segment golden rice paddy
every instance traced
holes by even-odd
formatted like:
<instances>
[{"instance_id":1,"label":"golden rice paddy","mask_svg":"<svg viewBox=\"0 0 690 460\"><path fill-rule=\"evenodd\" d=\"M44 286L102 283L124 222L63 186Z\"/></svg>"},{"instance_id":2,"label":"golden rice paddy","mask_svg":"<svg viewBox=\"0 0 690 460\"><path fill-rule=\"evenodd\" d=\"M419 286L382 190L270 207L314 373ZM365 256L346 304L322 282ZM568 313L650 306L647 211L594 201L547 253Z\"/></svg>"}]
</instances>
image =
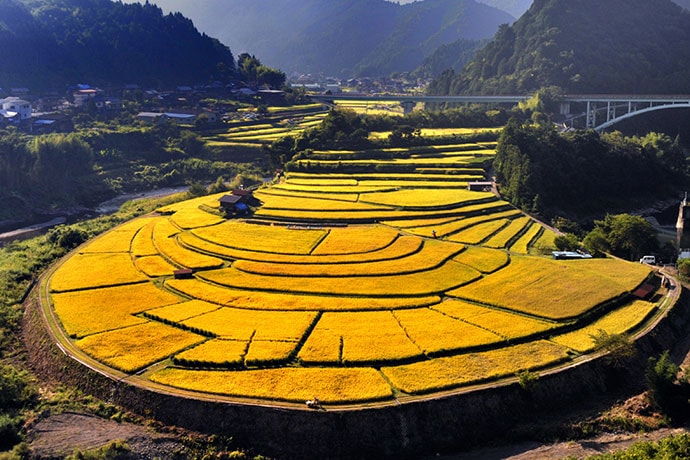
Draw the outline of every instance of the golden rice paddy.
<instances>
[{"instance_id":1,"label":"golden rice paddy","mask_svg":"<svg viewBox=\"0 0 690 460\"><path fill-rule=\"evenodd\" d=\"M478 165L492 155L495 143L423 147L401 153L405 159L367 160L367 152L323 152L319 155L351 155L353 160L320 162L344 171L289 173L286 181L255 193L262 204L250 219L222 218L217 194L163 207L159 213L129 222L82 246L53 271L48 284L52 311L67 339L89 357L140 380L179 389L238 398L302 403L317 396L324 404L348 404L399 399L414 395L455 389L554 366L593 349L592 335L599 330L615 333L636 331L657 309L656 304L632 300L630 293L650 277L650 267L613 259L558 261L539 255L553 248L553 233L491 193L466 191L463 181L476 177ZM227 142L282 135L287 126L256 126L252 129L233 129L217 137ZM371 173L353 173L346 168L369 164ZM376 164L400 171L373 172Z\"/></svg>"}]
</instances>

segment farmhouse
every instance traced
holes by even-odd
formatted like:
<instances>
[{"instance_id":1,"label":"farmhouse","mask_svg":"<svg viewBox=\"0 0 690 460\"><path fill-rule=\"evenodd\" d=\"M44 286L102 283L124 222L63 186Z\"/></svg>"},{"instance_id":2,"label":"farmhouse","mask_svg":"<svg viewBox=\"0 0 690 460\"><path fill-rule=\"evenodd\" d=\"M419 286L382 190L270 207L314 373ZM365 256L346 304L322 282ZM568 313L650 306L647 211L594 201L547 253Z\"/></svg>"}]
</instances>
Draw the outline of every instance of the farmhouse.
<instances>
[{"instance_id":1,"label":"farmhouse","mask_svg":"<svg viewBox=\"0 0 690 460\"><path fill-rule=\"evenodd\" d=\"M32 132L36 134L60 131L69 131L72 125L70 117L61 112L56 112L52 113L37 113L33 119Z\"/></svg>"},{"instance_id":2,"label":"farmhouse","mask_svg":"<svg viewBox=\"0 0 690 460\"><path fill-rule=\"evenodd\" d=\"M221 210L237 214L247 214L249 211L248 201L252 198L252 193L250 190L240 189L234 189L231 194L226 194L219 199Z\"/></svg>"},{"instance_id":3,"label":"farmhouse","mask_svg":"<svg viewBox=\"0 0 690 460\"><path fill-rule=\"evenodd\" d=\"M327 83L325 89L327 93L334 94L339 94L341 93L341 89L339 84L335 83Z\"/></svg>"},{"instance_id":4,"label":"farmhouse","mask_svg":"<svg viewBox=\"0 0 690 460\"><path fill-rule=\"evenodd\" d=\"M231 209L242 200L242 197L235 195L225 195L219 199L221 207L221 208L226 209Z\"/></svg>"}]
</instances>

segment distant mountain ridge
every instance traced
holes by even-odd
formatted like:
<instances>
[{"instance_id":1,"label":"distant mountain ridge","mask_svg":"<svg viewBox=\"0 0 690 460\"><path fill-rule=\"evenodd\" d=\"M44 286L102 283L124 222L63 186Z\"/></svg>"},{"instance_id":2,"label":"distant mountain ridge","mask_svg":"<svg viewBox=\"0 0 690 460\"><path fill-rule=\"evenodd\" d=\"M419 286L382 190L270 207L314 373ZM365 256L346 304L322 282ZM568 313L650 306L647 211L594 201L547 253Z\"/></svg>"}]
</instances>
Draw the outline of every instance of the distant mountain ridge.
<instances>
[{"instance_id":1,"label":"distant mountain ridge","mask_svg":"<svg viewBox=\"0 0 690 460\"><path fill-rule=\"evenodd\" d=\"M557 86L568 92L591 93L690 93L690 13L670 0L561 0L535 0L529 10L511 26L503 25L492 41L475 56L459 75L448 71L434 82L429 89L432 94L489 94L528 93L546 86Z\"/></svg>"},{"instance_id":2,"label":"distant mountain ridge","mask_svg":"<svg viewBox=\"0 0 690 460\"><path fill-rule=\"evenodd\" d=\"M0 0L0 87L21 86L59 87L63 85L84 82L95 84L117 84L136 83L154 86L206 82L226 76L234 71L234 59L230 50L218 41L198 32L191 21L179 14L163 15L162 10L154 5L125 4L108 0Z\"/></svg>"},{"instance_id":3,"label":"distant mountain ridge","mask_svg":"<svg viewBox=\"0 0 690 460\"><path fill-rule=\"evenodd\" d=\"M428 0L401 5L383 0L212 0L153 0L167 11L179 11L191 18L200 29L217 38L237 52L247 52L258 55L265 64L290 72L314 73L319 72L340 76L361 75L375 76L387 75L392 72L413 70L439 47L461 39L475 41L492 37L500 24L513 22L515 18L505 12L472 0Z\"/></svg>"},{"instance_id":4,"label":"distant mountain ridge","mask_svg":"<svg viewBox=\"0 0 690 460\"><path fill-rule=\"evenodd\" d=\"M480 2L507 12L516 18L519 18L529 8L532 3L532 0L477 0Z\"/></svg>"}]
</instances>

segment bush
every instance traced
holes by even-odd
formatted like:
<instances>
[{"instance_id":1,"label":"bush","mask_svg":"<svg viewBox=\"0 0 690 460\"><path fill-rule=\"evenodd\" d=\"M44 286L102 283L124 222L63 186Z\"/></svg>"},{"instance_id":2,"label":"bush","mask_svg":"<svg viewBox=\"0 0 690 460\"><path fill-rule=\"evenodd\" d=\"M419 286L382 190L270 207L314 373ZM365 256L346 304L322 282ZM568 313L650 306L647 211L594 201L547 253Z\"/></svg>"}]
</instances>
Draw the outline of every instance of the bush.
<instances>
[{"instance_id":1,"label":"bush","mask_svg":"<svg viewBox=\"0 0 690 460\"><path fill-rule=\"evenodd\" d=\"M680 275L685 279L690 279L690 259L679 259L678 262L678 270Z\"/></svg>"},{"instance_id":2,"label":"bush","mask_svg":"<svg viewBox=\"0 0 690 460\"><path fill-rule=\"evenodd\" d=\"M684 377L679 377L680 371L680 367L671 360L669 354L668 349L657 359L650 357L648 363L645 373L645 378L649 389L648 396L651 403L664 413L672 418L677 420L687 417L688 396L690 395L690 389L687 382Z\"/></svg>"},{"instance_id":3,"label":"bush","mask_svg":"<svg viewBox=\"0 0 690 460\"><path fill-rule=\"evenodd\" d=\"M0 450L8 450L21 441L20 431L22 423L21 419L17 417L13 417L8 414L0 414Z\"/></svg>"},{"instance_id":4,"label":"bush","mask_svg":"<svg viewBox=\"0 0 690 460\"><path fill-rule=\"evenodd\" d=\"M5 452L0 452L0 460L28 460L31 456L31 451L29 446L27 442L22 442L14 446L14 447L11 451Z\"/></svg>"},{"instance_id":5,"label":"bush","mask_svg":"<svg viewBox=\"0 0 690 460\"><path fill-rule=\"evenodd\" d=\"M121 441L114 441L108 445L96 450L83 451L77 450L71 455L66 457L66 460L115 460L132 458L131 454L131 450L127 444Z\"/></svg>"},{"instance_id":6,"label":"bush","mask_svg":"<svg viewBox=\"0 0 690 460\"><path fill-rule=\"evenodd\" d=\"M204 196L208 194L208 191L204 185L200 182L196 181L197 182L192 183L187 193L188 197L192 198Z\"/></svg>"},{"instance_id":7,"label":"bush","mask_svg":"<svg viewBox=\"0 0 690 460\"><path fill-rule=\"evenodd\" d=\"M521 371L517 374L519 380L518 382L520 386L523 390L527 392L531 392L535 388L538 383L539 379L539 374L536 372L531 372L527 370Z\"/></svg>"},{"instance_id":8,"label":"bush","mask_svg":"<svg viewBox=\"0 0 690 460\"><path fill-rule=\"evenodd\" d=\"M589 457L592 460L642 460L665 459L684 459L690 457L690 435L684 433L682 434L668 437L656 442L639 442L635 444L627 450L618 452L602 454Z\"/></svg>"},{"instance_id":9,"label":"bush","mask_svg":"<svg viewBox=\"0 0 690 460\"><path fill-rule=\"evenodd\" d=\"M601 328L596 334L592 335L594 341L595 349L607 352L607 356L603 359L605 363L615 368L620 368L625 367L636 354L636 350L634 342L627 334L610 334Z\"/></svg>"},{"instance_id":10,"label":"bush","mask_svg":"<svg viewBox=\"0 0 690 460\"><path fill-rule=\"evenodd\" d=\"M30 380L28 374L24 371L18 370L12 366L2 366L0 369L0 409L4 411L23 408L36 399L37 395L37 391Z\"/></svg>"},{"instance_id":11,"label":"bush","mask_svg":"<svg viewBox=\"0 0 690 460\"><path fill-rule=\"evenodd\" d=\"M556 236L554 240L554 244L559 251L572 251L576 250L580 248L580 243L576 234L568 233L563 235Z\"/></svg>"}]
</instances>

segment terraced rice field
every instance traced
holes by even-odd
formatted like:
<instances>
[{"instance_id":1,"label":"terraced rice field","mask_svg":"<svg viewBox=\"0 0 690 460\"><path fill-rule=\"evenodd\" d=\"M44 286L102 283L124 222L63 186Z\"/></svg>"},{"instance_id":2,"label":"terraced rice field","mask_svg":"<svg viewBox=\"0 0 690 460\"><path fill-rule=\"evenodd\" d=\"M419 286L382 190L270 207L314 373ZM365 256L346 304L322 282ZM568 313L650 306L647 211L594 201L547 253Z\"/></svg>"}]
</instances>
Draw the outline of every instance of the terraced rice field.
<instances>
[{"instance_id":1,"label":"terraced rice field","mask_svg":"<svg viewBox=\"0 0 690 460\"><path fill-rule=\"evenodd\" d=\"M279 108L269 108L269 117L265 120L260 120L253 122L239 122L232 124L225 132L204 138L210 147L221 147L237 145L258 146L289 136L296 136L308 129L319 125L325 116L326 112L312 113L303 110L312 110L319 107L305 106L302 111L290 116L283 114ZM278 115L274 117L270 115Z\"/></svg>"},{"instance_id":2,"label":"terraced rice field","mask_svg":"<svg viewBox=\"0 0 690 460\"><path fill-rule=\"evenodd\" d=\"M591 334L601 329L611 333L632 332L656 311L656 304L633 300L631 293L652 275L647 266L610 259L559 261L550 259L554 233L489 192L468 192L467 181L481 179L480 167L493 152L492 145L467 144L398 152L381 161L379 152L321 152L317 155L352 156L352 160L326 160L333 169L325 173L302 170L288 173L284 182L254 193L262 204L249 219L220 218L218 194L161 208L161 213L132 221L84 245L54 271L49 282L52 309L69 341L92 359L142 380L177 388L232 397L302 403L316 396L326 405L386 401L459 388L554 366L592 349ZM177 269L191 269L189 278L172 276ZM227 136L247 140L240 130Z\"/></svg>"},{"instance_id":3,"label":"terraced rice field","mask_svg":"<svg viewBox=\"0 0 690 460\"><path fill-rule=\"evenodd\" d=\"M359 114L372 115L382 115L401 116L404 114L404 110L400 103L387 101L368 101L346 100L335 100L334 102L338 107L354 111Z\"/></svg>"}]
</instances>

